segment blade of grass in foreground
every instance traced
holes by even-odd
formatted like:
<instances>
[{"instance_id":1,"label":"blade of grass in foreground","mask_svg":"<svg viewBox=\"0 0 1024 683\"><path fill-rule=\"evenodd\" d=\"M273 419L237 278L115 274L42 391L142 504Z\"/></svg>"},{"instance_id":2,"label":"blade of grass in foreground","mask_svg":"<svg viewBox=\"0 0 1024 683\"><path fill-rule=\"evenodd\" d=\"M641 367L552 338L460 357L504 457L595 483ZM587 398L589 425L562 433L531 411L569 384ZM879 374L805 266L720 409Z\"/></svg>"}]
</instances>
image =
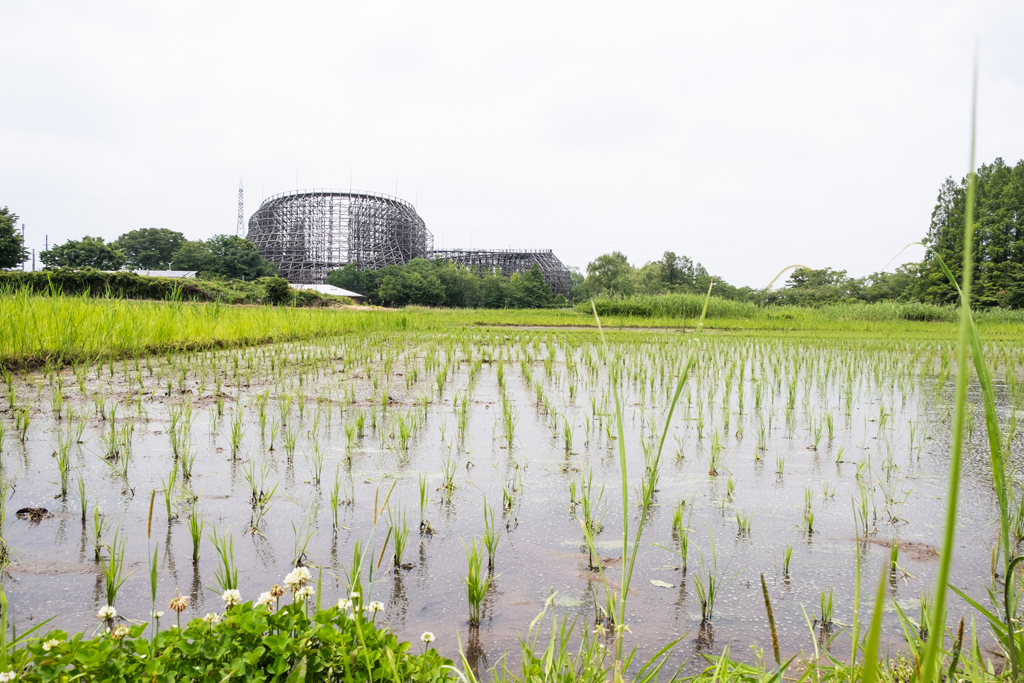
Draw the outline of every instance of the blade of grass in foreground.
<instances>
[{"instance_id":1,"label":"blade of grass in foreground","mask_svg":"<svg viewBox=\"0 0 1024 683\"><path fill-rule=\"evenodd\" d=\"M878 670L878 655L885 595L886 577L888 573L888 567L883 565L876 592L872 618L868 633L868 637L864 652L864 662L861 675L861 683L874 683L877 678ZM930 642L937 640L933 638Z\"/></svg>"},{"instance_id":2,"label":"blade of grass in foreground","mask_svg":"<svg viewBox=\"0 0 1024 683\"><path fill-rule=\"evenodd\" d=\"M1012 626L1015 609L1011 590L1014 564L1020 557L1014 558L1010 538L1009 503L1010 493L1008 489L1003 450L1003 441L995 404L995 394L990 373L984 359L984 351L979 332L972 315L970 323L969 337L972 357L982 394L994 488L997 495L1000 517L1000 544L1003 549L1004 565L1004 603L1005 625ZM1012 636L1012 629L1008 628L1006 632L1011 636L1004 640L1013 678L1018 679L1019 667L1016 638ZM936 254L936 260L947 277L960 294L960 287L942 259Z\"/></svg>"},{"instance_id":3,"label":"blade of grass in foreground","mask_svg":"<svg viewBox=\"0 0 1024 683\"><path fill-rule=\"evenodd\" d=\"M930 619L931 635L927 642L919 671L919 680L932 681L936 679L940 646L944 642L948 579L954 547L955 532L967 397L967 388L970 371L968 367L971 323L970 302L973 255L974 204L976 191L976 176L974 171L977 93L977 59L975 62L972 101L970 168L965 214L960 325L957 352L957 369L952 437L948 482L947 503L942 550L936 582L935 595ZM874 620L870 638L876 637ZM866 659L865 666L873 666Z\"/></svg>"},{"instance_id":4,"label":"blade of grass in foreground","mask_svg":"<svg viewBox=\"0 0 1024 683\"><path fill-rule=\"evenodd\" d=\"M627 464L621 405L618 389L618 377L609 372L615 404L623 505L623 532L622 549L623 553L618 614L614 615L615 621L615 666L614 677L616 681L621 681L623 677L622 643L625 626L625 606L640 540L647 515L642 513L628 564L626 560L629 548L629 506ZM659 459L673 413L695 357L697 348L695 343L691 343L690 350L684 363L669 411L666 417L664 430L659 444L658 455ZM704 305L695 334L699 335L702 330L711 296L714 282L712 281L705 299ZM593 300L591 304L603 346L607 356L608 346Z\"/></svg>"}]
</instances>

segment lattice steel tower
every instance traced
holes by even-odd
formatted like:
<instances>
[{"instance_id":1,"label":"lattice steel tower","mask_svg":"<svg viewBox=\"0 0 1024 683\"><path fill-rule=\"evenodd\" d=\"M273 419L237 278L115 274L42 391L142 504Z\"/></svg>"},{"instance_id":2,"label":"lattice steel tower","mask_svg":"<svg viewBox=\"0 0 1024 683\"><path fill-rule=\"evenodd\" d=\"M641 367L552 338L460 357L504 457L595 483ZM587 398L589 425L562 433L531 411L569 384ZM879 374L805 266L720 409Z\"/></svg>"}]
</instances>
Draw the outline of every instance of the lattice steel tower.
<instances>
[{"instance_id":1,"label":"lattice steel tower","mask_svg":"<svg viewBox=\"0 0 1024 683\"><path fill-rule=\"evenodd\" d=\"M244 213L243 190L242 180L240 180L238 192L237 220L236 229L236 235L239 237L244 237Z\"/></svg>"}]
</instances>

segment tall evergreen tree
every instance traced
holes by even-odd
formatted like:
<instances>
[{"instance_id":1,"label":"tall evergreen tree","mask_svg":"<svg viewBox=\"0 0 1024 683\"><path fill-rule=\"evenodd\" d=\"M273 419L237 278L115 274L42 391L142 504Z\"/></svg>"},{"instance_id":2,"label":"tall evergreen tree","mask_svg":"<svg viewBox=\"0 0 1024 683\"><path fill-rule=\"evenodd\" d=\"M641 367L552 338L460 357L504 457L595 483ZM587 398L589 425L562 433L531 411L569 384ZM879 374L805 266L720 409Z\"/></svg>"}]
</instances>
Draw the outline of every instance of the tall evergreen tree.
<instances>
[{"instance_id":1,"label":"tall evergreen tree","mask_svg":"<svg viewBox=\"0 0 1024 683\"><path fill-rule=\"evenodd\" d=\"M10 269L18 267L27 259L28 252L24 247L23 238L16 228L16 224L19 217L4 206L0 211L0 269Z\"/></svg>"},{"instance_id":2,"label":"tall evergreen tree","mask_svg":"<svg viewBox=\"0 0 1024 683\"><path fill-rule=\"evenodd\" d=\"M1024 307L1024 159L1011 168L999 157L991 164L981 166L977 171L975 213L974 269L973 304L981 306ZM968 177L957 183L950 177L941 185L925 243L929 248L922 270L926 282L922 292L925 299L937 303L955 303L958 298L956 290L938 265L938 256L959 281L961 272Z\"/></svg>"}]
</instances>

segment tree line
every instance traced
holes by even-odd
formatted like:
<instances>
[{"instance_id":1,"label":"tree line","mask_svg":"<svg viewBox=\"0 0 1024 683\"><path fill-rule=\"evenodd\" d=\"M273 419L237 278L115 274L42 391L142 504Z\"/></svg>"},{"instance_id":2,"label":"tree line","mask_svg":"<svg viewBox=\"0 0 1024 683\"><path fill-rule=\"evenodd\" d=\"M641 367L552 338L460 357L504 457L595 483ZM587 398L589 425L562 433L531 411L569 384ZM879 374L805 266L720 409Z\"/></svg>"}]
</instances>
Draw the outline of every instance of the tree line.
<instances>
[{"instance_id":1,"label":"tree line","mask_svg":"<svg viewBox=\"0 0 1024 683\"><path fill-rule=\"evenodd\" d=\"M963 256L964 223L969 179L965 176L958 182L948 177L940 188L928 230L922 242L928 248L923 261L903 264L892 272L877 272L862 278L851 277L846 270L795 268L782 288L773 291L733 286L716 276L714 294L722 298L764 305L789 305L816 306L841 303L889 301L949 304L958 302L958 292L943 271L939 260L945 263L959 282ZM971 305L978 307L1024 308L1024 159L1011 167L998 157L993 163L978 168L974 214L974 281ZM587 265L586 274L574 272L571 298L575 301L596 297L614 298L675 293L706 293L712 277L704 267L686 257L667 250L661 259L634 268L620 251L602 255Z\"/></svg>"},{"instance_id":2,"label":"tree line","mask_svg":"<svg viewBox=\"0 0 1024 683\"><path fill-rule=\"evenodd\" d=\"M959 278L962 261L968 178L948 178L942 183L923 244L928 248L923 262L903 264L893 272L877 272L862 278L851 277L845 270L796 268L782 287L775 291L734 286L712 275L699 262L667 250L660 260L634 267L621 251L601 255L588 264L584 273L573 269L570 298L577 302L598 298L613 298L678 293L704 293L714 278L716 297L764 305L795 305L814 306L848 302L898 301L948 304L957 302L957 292L942 270L940 260ZM564 304L564 297L554 297L536 264L530 271L505 276L499 271L477 271L448 262L416 259L403 266L389 266L378 271L362 270L351 264L330 273L326 282L364 295L372 302L395 306L408 305L502 308L532 308ZM232 235L217 235L207 240L188 241L182 233L160 228L146 228L127 232L112 242L86 235L40 253L45 268L156 269L197 270L201 275L248 280L277 274L277 267L259 255L253 243ZM993 163L980 166L976 174L973 306L982 307L1024 308L1024 159L1011 167L998 157ZM19 216L0 207L0 268L16 268L28 257L20 234L15 227Z\"/></svg>"},{"instance_id":3,"label":"tree line","mask_svg":"<svg viewBox=\"0 0 1024 683\"><path fill-rule=\"evenodd\" d=\"M504 276L499 269L478 271L449 261L416 258L403 265L391 265L379 270L359 269L353 263L330 272L325 283L365 295L370 303L392 306L416 305L458 308L542 308L567 303L564 295L553 296L537 263L525 272Z\"/></svg>"},{"instance_id":4,"label":"tree line","mask_svg":"<svg viewBox=\"0 0 1024 683\"><path fill-rule=\"evenodd\" d=\"M182 233L162 228L144 228L130 231L108 243L101 237L85 236L79 239L72 239L39 253L45 270L90 268L102 271L117 271L125 268L133 270L176 270L197 271L203 275L228 279L251 280L262 277L277 277L279 268L259 254L254 244L247 240L233 235L216 235L206 240L187 240ZM13 230L18 217L5 207L0 210L0 268L12 269L20 266L27 257L21 235Z\"/></svg>"}]
</instances>

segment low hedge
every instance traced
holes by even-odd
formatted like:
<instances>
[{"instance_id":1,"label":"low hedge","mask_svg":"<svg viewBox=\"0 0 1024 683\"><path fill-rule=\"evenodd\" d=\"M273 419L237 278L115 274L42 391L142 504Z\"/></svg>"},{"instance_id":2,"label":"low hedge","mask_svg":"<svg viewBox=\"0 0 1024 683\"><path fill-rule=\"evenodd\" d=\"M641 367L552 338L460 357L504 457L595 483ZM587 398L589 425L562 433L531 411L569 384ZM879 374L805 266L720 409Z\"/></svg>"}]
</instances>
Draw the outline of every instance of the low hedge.
<instances>
[{"instance_id":1,"label":"low hedge","mask_svg":"<svg viewBox=\"0 0 1024 683\"><path fill-rule=\"evenodd\" d=\"M37 294L59 292L68 295L85 295L116 298L165 300L175 298L191 301L210 301L214 299L192 279L151 277L139 275L128 271L107 272L91 269L64 269L28 272L18 271L0 271L0 288L18 289L27 287Z\"/></svg>"},{"instance_id":2,"label":"low hedge","mask_svg":"<svg viewBox=\"0 0 1024 683\"><path fill-rule=\"evenodd\" d=\"M61 293L65 295L144 300L174 300L198 302L219 302L228 304L283 305L303 307L322 307L340 303L353 303L346 297L334 297L311 290L288 289L286 281L279 278L261 278L250 281L215 279L193 279L146 276L127 271L108 272L91 269L58 269L50 271L0 271L0 292L27 288L35 294ZM285 288L280 287L277 283L285 283Z\"/></svg>"}]
</instances>

